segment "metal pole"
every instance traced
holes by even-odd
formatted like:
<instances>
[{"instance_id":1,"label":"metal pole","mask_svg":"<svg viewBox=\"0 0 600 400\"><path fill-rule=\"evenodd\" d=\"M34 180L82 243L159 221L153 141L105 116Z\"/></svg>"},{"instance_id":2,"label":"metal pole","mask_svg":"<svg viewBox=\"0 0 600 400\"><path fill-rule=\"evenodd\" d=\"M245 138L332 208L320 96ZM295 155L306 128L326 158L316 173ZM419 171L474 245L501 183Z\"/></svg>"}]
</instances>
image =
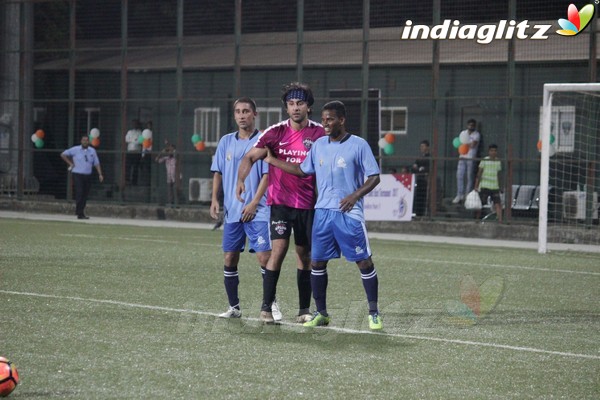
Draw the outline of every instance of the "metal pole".
<instances>
[{"instance_id":1,"label":"metal pole","mask_svg":"<svg viewBox=\"0 0 600 400\"><path fill-rule=\"evenodd\" d=\"M303 35L304 33L304 0L297 0L297 35L296 58L296 68L297 66L296 74L298 82L302 82L303 78L303 65L304 43Z\"/></svg>"},{"instance_id":2,"label":"metal pole","mask_svg":"<svg viewBox=\"0 0 600 400\"><path fill-rule=\"evenodd\" d=\"M233 97L237 98L241 96L241 59L240 55L241 39L242 34L241 30L242 20L242 0L235 0L235 7L234 34L235 38L234 61L234 80Z\"/></svg>"},{"instance_id":3,"label":"metal pole","mask_svg":"<svg viewBox=\"0 0 600 400\"><path fill-rule=\"evenodd\" d=\"M361 137L367 140L368 134L368 111L369 89L369 41L370 19L370 0L363 0L363 29L362 52L362 79L361 102Z\"/></svg>"},{"instance_id":4,"label":"metal pole","mask_svg":"<svg viewBox=\"0 0 600 400\"><path fill-rule=\"evenodd\" d=\"M127 128L127 86L128 80L127 49L128 27L127 19L128 13L128 0L122 0L121 7L121 78L120 82L121 114L121 172L120 193L121 201L125 201L125 196L124 192L126 183L126 148L125 135L123 134Z\"/></svg>"}]
</instances>

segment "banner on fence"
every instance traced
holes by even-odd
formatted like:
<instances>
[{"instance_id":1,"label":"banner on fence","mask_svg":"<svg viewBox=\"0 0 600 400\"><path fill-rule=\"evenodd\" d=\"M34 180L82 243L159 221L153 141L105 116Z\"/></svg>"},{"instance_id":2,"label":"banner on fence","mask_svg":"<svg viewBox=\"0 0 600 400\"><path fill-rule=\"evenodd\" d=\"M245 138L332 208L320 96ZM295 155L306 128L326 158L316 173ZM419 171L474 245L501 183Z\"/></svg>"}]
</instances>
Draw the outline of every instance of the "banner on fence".
<instances>
[{"instance_id":1,"label":"banner on fence","mask_svg":"<svg viewBox=\"0 0 600 400\"><path fill-rule=\"evenodd\" d=\"M370 193L364 199L364 205L365 219L368 221L411 221L413 210L414 188L415 178L414 174L382 174L380 184Z\"/></svg>"}]
</instances>

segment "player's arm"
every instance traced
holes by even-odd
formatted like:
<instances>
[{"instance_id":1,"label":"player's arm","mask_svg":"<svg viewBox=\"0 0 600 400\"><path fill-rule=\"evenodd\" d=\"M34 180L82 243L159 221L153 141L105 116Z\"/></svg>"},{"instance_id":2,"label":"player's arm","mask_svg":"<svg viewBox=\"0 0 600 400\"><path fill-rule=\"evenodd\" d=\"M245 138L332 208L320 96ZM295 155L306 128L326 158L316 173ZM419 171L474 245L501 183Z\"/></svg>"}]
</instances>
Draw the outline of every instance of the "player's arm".
<instances>
[{"instance_id":1,"label":"player's arm","mask_svg":"<svg viewBox=\"0 0 600 400\"><path fill-rule=\"evenodd\" d=\"M340 210L343 212L347 212L353 209L354 205L363 197L369 193L379 184L380 180L380 175L373 175L368 177L364 184L354 192L344 198L340 202Z\"/></svg>"},{"instance_id":2,"label":"player's arm","mask_svg":"<svg viewBox=\"0 0 600 400\"><path fill-rule=\"evenodd\" d=\"M242 195L245 191L245 180L249 174L251 170L253 164L257 161L265 158L267 154L267 150L264 148L260 148L254 147L243 157L240 163L238 170L238 175L236 187L236 196L240 202L244 202Z\"/></svg>"},{"instance_id":3,"label":"player's arm","mask_svg":"<svg viewBox=\"0 0 600 400\"><path fill-rule=\"evenodd\" d=\"M104 178L100 164L101 163L97 163L95 166L96 169L98 174L99 182L101 182L101 184L104 180Z\"/></svg>"},{"instance_id":4,"label":"player's arm","mask_svg":"<svg viewBox=\"0 0 600 400\"><path fill-rule=\"evenodd\" d=\"M68 169L70 172L74 165L72 158L68 156L63 152L62 154L61 152L61 158L69 165Z\"/></svg>"},{"instance_id":5,"label":"player's arm","mask_svg":"<svg viewBox=\"0 0 600 400\"><path fill-rule=\"evenodd\" d=\"M248 222L252 220L256 215L257 210L258 206L268 187L268 174L263 174L255 195L251 202L242 208L242 213L241 222Z\"/></svg>"},{"instance_id":6,"label":"player's arm","mask_svg":"<svg viewBox=\"0 0 600 400\"><path fill-rule=\"evenodd\" d=\"M284 161L276 158L268 148L267 155L264 160L266 162L273 166L278 168L288 173L296 176L303 177L307 175L300 169L300 164L290 163Z\"/></svg>"},{"instance_id":7,"label":"player's arm","mask_svg":"<svg viewBox=\"0 0 600 400\"><path fill-rule=\"evenodd\" d=\"M478 191L479 189L479 185L483 172L483 168L481 167L479 167L478 170L475 180L474 189Z\"/></svg>"},{"instance_id":8,"label":"player's arm","mask_svg":"<svg viewBox=\"0 0 600 400\"><path fill-rule=\"evenodd\" d=\"M219 216L220 209L220 205L218 200L218 196L219 190L222 184L222 176L220 172L214 172L213 176L212 189L211 203L210 210L210 215L213 219L217 220Z\"/></svg>"}]
</instances>

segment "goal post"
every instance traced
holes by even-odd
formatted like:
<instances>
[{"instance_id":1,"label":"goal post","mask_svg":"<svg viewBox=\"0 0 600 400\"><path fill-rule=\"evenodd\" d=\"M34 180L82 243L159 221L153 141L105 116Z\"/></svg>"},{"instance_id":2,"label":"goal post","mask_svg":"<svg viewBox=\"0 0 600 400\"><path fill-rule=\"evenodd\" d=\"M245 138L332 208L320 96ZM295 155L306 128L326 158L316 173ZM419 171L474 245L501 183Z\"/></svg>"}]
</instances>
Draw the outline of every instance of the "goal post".
<instances>
[{"instance_id":1,"label":"goal post","mask_svg":"<svg viewBox=\"0 0 600 400\"><path fill-rule=\"evenodd\" d=\"M538 252L542 254L548 252L548 242L566 243L596 246L600 246L600 234L598 222L598 192L600 188L599 154L600 150L600 83L550 83L544 85L540 135L541 145L538 239Z\"/></svg>"}]
</instances>

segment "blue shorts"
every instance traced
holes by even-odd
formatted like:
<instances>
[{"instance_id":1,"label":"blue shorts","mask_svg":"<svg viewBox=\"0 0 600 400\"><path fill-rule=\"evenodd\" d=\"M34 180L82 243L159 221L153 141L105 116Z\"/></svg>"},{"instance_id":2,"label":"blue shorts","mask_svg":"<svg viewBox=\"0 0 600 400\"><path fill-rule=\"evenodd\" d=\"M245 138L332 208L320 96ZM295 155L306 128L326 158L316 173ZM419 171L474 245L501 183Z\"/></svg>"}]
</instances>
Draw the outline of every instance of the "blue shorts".
<instances>
[{"instance_id":1,"label":"blue shorts","mask_svg":"<svg viewBox=\"0 0 600 400\"><path fill-rule=\"evenodd\" d=\"M340 252L348 261L355 262L365 260L371 256L371 251L364 222L350 217L347 213L326 209L316 209L315 212L312 235L312 248L311 259L314 261L327 261L334 258L340 258Z\"/></svg>"},{"instance_id":2,"label":"blue shorts","mask_svg":"<svg viewBox=\"0 0 600 400\"><path fill-rule=\"evenodd\" d=\"M244 251L246 240L248 237L249 247L249 253L271 251L271 242L269 232L269 221L251 221L246 223L238 222L224 224L224 229L222 242L223 252L240 252Z\"/></svg>"}]
</instances>

